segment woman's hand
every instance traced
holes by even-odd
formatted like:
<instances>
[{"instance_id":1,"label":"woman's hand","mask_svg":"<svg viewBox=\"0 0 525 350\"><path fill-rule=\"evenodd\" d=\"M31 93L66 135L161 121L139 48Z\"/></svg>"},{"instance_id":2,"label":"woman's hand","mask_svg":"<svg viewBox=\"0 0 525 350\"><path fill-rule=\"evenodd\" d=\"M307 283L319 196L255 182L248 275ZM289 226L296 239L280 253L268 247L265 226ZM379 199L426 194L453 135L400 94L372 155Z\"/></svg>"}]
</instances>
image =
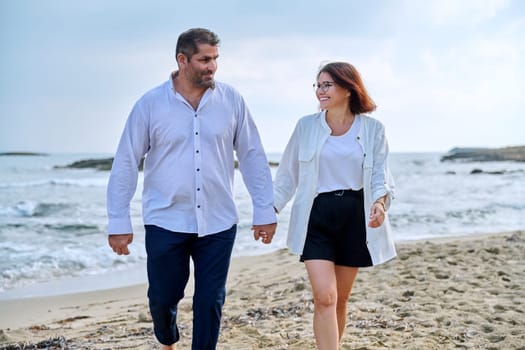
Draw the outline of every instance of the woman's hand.
<instances>
[{"instance_id":1,"label":"woman's hand","mask_svg":"<svg viewBox=\"0 0 525 350\"><path fill-rule=\"evenodd\" d=\"M370 212L370 219L368 225L369 227L376 228L382 225L384 221L386 213L385 206L383 202L381 201L377 201L372 204L372 206Z\"/></svg>"}]
</instances>

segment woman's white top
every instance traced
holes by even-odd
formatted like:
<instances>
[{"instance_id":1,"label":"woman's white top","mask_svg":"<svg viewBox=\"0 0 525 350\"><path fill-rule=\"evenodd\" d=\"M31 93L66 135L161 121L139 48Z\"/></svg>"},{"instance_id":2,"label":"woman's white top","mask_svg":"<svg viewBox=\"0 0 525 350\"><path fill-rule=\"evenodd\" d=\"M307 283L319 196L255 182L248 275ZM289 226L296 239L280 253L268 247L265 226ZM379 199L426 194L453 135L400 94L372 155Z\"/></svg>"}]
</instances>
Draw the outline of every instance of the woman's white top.
<instances>
[{"instance_id":1,"label":"woman's white top","mask_svg":"<svg viewBox=\"0 0 525 350\"><path fill-rule=\"evenodd\" d=\"M363 150L357 140L358 132L360 128L360 118L355 118L354 122L345 134L337 136L330 135L321 150L319 161L319 178L317 192L321 193L344 189L360 190L363 186Z\"/></svg>"}]
</instances>

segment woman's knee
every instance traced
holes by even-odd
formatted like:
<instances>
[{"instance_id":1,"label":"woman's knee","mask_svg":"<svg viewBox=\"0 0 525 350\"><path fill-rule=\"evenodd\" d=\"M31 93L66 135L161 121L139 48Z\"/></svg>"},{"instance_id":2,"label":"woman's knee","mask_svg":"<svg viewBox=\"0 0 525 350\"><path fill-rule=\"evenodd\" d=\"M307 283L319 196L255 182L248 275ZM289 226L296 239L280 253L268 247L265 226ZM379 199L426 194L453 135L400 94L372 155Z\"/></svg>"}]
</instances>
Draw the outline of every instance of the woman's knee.
<instances>
[{"instance_id":1,"label":"woman's knee","mask_svg":"<svg viewBox=\"0 0 525 350\"><path fill-rule=\"evenodd\" d=\"M314 305L325 308L334 307L337 303L337 292L334 288L334 290L330 289L326 289L326 290L319 291L315 293L314 294Z\"/></svg>"}]
</instances>

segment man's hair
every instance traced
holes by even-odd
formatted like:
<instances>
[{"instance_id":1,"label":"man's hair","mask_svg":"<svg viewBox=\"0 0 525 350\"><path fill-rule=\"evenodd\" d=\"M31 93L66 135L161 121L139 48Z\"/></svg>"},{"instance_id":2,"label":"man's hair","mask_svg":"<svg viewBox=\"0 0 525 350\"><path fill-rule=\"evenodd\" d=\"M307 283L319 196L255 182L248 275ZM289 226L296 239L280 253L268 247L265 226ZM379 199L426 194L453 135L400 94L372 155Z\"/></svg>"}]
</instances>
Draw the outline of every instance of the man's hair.
<instances>
[{"instance_id":1,"label":"man's hair","mask_svg":"<svg viewBox=\"0 0 525 350\"><path fill-rule=\"evenodd\" d=\"M180 53L184 54L188 59L189 61L193 55L198 52L197 44L208 44L212 46L218 46L220 40L216 34L207 29L201 28L193 28L184 32L179 36L176 47L176 56Z\"/></svg>"}]
</instances>

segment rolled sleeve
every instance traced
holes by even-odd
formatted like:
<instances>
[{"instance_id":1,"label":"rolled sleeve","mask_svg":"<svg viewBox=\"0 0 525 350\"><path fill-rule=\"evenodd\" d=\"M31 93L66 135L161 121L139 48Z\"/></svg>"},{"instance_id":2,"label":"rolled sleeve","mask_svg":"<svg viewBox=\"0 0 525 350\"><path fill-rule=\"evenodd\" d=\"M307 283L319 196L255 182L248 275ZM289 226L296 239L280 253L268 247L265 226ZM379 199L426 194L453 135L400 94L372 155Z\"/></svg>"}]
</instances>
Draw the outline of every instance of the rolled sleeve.
<instances>
[{"instance_id":1,"label":"rolled sleeve","mask_svg":"<svg viewBox=\"0 0 525 350\"><path fill-rule=\"evenodd\" d=\"M377 122L377 126L375 131L374 156L374 162L372 174L372 199L374 201L386 195L385 207L388 209L394 196L394 181L389 169L387 161L389 150L387 139L386 139L384 127L381 123Z\"/></svg>"},{"instance_id":2,"label":"rolled sleeve","mask_svg":"<svg viewBox=\"0 0 525 350\"><path fill-rule=\"evenodd\" d=\"M274 207L280 212L287 204L296 192L298 181L299 166L298 163L298 148L299 128L297 124L284 151L274 181Z\"/></svg>"}]
</instances>

